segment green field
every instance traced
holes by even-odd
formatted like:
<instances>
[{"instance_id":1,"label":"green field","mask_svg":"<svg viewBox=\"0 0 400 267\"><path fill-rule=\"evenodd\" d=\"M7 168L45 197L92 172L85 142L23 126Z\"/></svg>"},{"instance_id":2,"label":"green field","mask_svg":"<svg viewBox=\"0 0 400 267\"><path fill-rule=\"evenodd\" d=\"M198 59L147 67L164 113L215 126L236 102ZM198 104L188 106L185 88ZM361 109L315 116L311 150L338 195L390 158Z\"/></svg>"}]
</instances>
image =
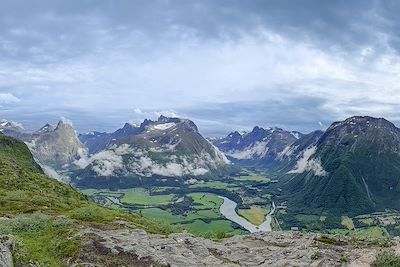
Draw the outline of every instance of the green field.
<instances>
[{"instance_id":1,"label":"green field","mask_svg":"<svg viewBox=\"0 0 400 267\"><path fill-rule=\"evenodd\" d=\"M171 224L180 222L185 220L185 217L180 215L175 215L169 212L170 211L163 210L159 208L146 208L148 209L144 209L140 210L140 213L145 217L151 219L153 219L167 222Z\"/></svg>"},{"instance_id":2,"label":"green field","mask_svg":"<svg viewBox=\"0 0 400 267\"><path fill-rule=\"evenodd\" d=\"M125 189L118 191L124 193L124 195L121 200L122 203L126 204L147 205L151 206L152 205L164 205L169 203L176 197L173 195L150 195L149 192L141 188L134 188L130 189Z\"/></svg>"},{"instance_id":3,"label":"green field","mask_svg":"<svg viewBox=\"0 0 400 267\"><path fill-rule=\"evenodd\" d=\"M219 220L214 220L209 223L207 223L201 220L196 220L190 224L186 224L182 225L182 226L190 231L190 232L200 234L198 233L217 232L222 232L229 233L234 231L234 230L231 225L231 222L227 220L221 220L223 219Z\"/></svg>"},{"instance_id":4,"label":"green field","mask_svg":"<svg viewBox=\"0 0 400 267\"><path fill-rule=\"evenodd\" d=\"M271 181L271 179L267 178L267 177L254 174L252 174L252 175L236 177L235 180L240 181L246 181L257 182L261 182L266 183Z\"/></svg>"},{"instance_id":5,"label":"green field","mask_svg":"<svg viewBox=\"0 0 400 267\"><path fill-rule=\"evenodd\" d=\"M386 229L382 227L369 227L367 228L363 228L354 230L338 229L330 230L329 233L334 234L347 235L355 237L376 237L374 238L387 236L389 235Z\"/></svg>"},{"instance_id":6,"label":"green field","mask_svg":"<svg viewBox=\"0 0 400 267\"><path fill-rule=\"evenodd\" d=\"M267 209L255 206L253 206L249 209L242 209L238 211L239 215L243 217L255 225L259 225L263 223L265 219L265 216L268 214L269 210L267 210Z\"/></svg>"},{"instance_id":7,"label":"green field","mask_svg":"<svg viewBox=\"0 0 400 267\"><path fill-rule=\"evenodd\" d=\"M210 182L200 183L188 186L190 187L188 188L205 188L220 189L224 189L231 190L235 188L237 186L235 185L234 185L226 183L219 181L212 181Z\"/></svg>"},{"instance_id":8,"label":"green field","mask_svg":"<svg viewBox=\"0 0 400 267\"><path fill-rule=\"evenodd\" d=\"M222 205L223 201L223 200L215 195L206 193L192 193L187 195L188 196L192 198L194 203L196 204L193 208L200 209L217 209Z\"/></svg>"}]
</instances>

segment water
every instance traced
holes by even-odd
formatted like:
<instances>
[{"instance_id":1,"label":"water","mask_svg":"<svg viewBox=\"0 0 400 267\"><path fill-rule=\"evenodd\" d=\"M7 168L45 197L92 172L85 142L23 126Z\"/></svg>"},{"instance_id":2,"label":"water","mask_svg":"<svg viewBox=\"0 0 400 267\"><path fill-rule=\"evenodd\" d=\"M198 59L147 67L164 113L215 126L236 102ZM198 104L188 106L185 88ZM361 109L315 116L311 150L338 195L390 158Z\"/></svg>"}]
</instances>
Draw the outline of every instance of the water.
<instances>
[{"instance_id":1,"label":"water","mask_svg":"<svg viewBox=\"0 0 400 267\"><path fill-rule=\"evenodd\" d=\"M240 216L236 213L236 209L237 203L233 201L228 198L220 196L217 196L220 198L224 200L223 204L221 205L220 210L221 213L225 218L238 224L248 231L252 233L259 232L267 232L272 231L271 226L272 216L274 213L276 208L274 202L272 202L272 208L270 213L266 216L266 220L259 226L254 225L244 218Z\"/></svg>"}]
</instances>

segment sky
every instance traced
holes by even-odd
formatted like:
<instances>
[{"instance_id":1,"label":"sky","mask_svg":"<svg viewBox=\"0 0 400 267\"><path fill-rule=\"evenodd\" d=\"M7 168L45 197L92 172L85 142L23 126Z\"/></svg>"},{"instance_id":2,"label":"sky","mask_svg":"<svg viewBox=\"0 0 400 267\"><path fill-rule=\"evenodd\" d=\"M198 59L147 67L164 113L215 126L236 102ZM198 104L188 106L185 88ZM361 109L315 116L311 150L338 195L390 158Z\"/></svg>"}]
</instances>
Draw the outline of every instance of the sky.
<instances>
[{"instance_id":1,"label":"sky","mask_svg":"<svg viewBox=\"0 0 400 267\"><path fill-rule=\"evenodd\" d=\"M256 125L264 127L277 126L285 129L306 132L327 127L334 121L355 115L367 115L385 118L400 126L400 11L400 1L339 0L335 1L321 0L248 0L202 0L116 0L112 1L94 0L65 1L53 0L1 0L0 5L0 118L21 122L27 130L35 130L48 122L55 123L62 117L70 119L79 133L91 130L114 131L126 122L138 123L145 118L156 119L160 114L190 118L199 126L201 132L209 136L225 135L233 130L249 130Z\"/></svg>"}]
</instances>

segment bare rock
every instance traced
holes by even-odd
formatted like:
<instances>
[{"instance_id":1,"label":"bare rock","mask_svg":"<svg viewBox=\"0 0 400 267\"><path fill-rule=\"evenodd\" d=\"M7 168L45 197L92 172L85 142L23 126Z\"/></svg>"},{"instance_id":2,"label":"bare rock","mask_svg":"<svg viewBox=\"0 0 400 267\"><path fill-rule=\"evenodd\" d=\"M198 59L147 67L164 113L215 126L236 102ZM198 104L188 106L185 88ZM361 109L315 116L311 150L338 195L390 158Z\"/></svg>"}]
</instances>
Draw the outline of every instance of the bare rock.
<instances>
[{"instance_id":1,"label":"bare rock","mask_svg":"<svg viewBox=\"0 0 400 267\"><path fill-rule=\"evenodd\" d=\"M13 267L12 250L12 249L16 242L14 238L10 236L0 236L0 266L3 267Z\"/></svg>"},{"instance_id":2,"label":"bare rock","mask_svg":"<svg viewBox=\"0 0 400 267\"><path fill-rule=\"evenodd\" d=\"M346 237L324 236L316 234L304 234L296 232L279 232L261 233L244 236L238 236L218 241L192 236L191 234L183 233L172 234L167 237L159 235L148 234L141 230L124 229L112 230L90 229L81 230L80 235L94 245L86 250L85 256L77 260L83 262L89 262L94 259L101 259L101 266L168 266L175 267L198 266L371 266L382 247L377 246L371 246L370 242L361 240L357 242L346 240ZM390 246L394 249L399 247L398 241L391 241ZM115 258L119 260L118 265L114 263ZM87 256L91 253L96 253L96 255ZM121 262L122 257L125 261Z\"/></svg>"}]
</instances>

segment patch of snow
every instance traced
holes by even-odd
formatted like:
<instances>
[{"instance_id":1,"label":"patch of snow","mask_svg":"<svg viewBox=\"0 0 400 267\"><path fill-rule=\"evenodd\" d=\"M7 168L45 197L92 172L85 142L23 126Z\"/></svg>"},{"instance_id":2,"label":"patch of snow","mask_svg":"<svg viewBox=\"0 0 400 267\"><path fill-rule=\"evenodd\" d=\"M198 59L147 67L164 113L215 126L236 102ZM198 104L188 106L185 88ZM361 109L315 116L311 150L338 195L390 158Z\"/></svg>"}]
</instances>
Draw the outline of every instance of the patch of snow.
<instances>
[{"instance_id":1,"label":"patch of snow","mask_svg":"<svg viewBox=\"0 0 400 267\"><path fill-rule=\"evenodd\" d=\"M298 138L299 140L300 136L298 132L291 132L292 136L294 136L297 140Z\"/></svg>"},{"instance_id":2,"label":"patch of snow","mask_svg":"<svg viewBox=\"0 0 400 267\"><path fill-rule=\"evenodd\" d=\"M157 130L166 130L175 126L177 124L172 122L170 123L166 123L154 125L153 128Z\"/></svg>"}]
</instances>

